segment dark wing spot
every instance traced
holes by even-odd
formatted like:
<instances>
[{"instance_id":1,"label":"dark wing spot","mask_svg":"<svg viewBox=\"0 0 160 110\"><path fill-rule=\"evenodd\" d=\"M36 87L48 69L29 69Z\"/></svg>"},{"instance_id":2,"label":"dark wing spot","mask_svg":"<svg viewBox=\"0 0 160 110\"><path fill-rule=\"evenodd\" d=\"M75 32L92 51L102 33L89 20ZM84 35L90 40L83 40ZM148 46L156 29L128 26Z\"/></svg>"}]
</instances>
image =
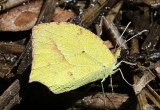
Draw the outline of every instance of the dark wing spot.
<instances>
[{"instance_id":1,"label":"dark wing spot","mask_svg":"<svg viewBox=\"0 0 160 110\"><path fill-rule=\"evenodd\" d=\"M82 53L85 53L85 51L82 51Z\"/></svg>"},{"instance_id":2,"label":"dark wing spot","mask_svg":"<svg viewBox=\"0 0 160 110\"><path fill-rule=\"evenodd\" d=\"M68 72L66 73L70 76L73 76L73 73L72 72Z\"/></svg>"},{"instance_id":3,"label":"dark wing spot","mask_svg":"<svg viewBox=\"0 0 160 110\"><path fill-rule=\"evenodd\" d=\"M78 34L77 32L77 36L82 34L82 29L80 27Z\"/></svg>"},{"instance_id":4,"label":"dark wing spot","mask_svg":"<svg viewBox=\"0 0 160 110\"><path fill-rule=\"evenodd\" d=\"M56 22L57 25L60 25L60 22Z\"/></svg>"},{"instance_id":5,"label":"dark wing spot","mask_svg":"<svg viewBox=\"0 0 160 110\"><path fill-rule=\"evenodd\" d=\"M48 63L47 66L50 66L52 64Z\"/></svg>"}]
</instances>

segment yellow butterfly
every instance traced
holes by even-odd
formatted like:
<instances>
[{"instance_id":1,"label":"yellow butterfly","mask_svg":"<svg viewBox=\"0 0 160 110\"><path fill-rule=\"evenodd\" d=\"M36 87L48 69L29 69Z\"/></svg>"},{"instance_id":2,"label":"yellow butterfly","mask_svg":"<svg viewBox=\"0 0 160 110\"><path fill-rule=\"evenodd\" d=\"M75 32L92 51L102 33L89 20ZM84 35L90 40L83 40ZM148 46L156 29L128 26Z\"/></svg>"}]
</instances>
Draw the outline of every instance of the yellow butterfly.
<instances>
[{"instance_id":1,"label":"yellow butterfly","mask_svg":"<svg viewBox=\"0 0 160 110\"><path fill-rule=\"evenodd\" d=\"M59 23L55 22L50 23L46 23L37 25L33 29L33 38L32 42L33 46L33 59L32 68L30 76L29 82L37 81L42 83L48 87L53 93L57 94L73 90L84 85L94 81L102 79L104 81L106 77L116 72L117 71L113 71L118 67L116 65L117 59L120 55L120 50L117 51L115 55L111 53L111 51L104 45L102 40L97 36L88 30L79 26L73 24L62 22Z\"/></svg>"}]
</instances>

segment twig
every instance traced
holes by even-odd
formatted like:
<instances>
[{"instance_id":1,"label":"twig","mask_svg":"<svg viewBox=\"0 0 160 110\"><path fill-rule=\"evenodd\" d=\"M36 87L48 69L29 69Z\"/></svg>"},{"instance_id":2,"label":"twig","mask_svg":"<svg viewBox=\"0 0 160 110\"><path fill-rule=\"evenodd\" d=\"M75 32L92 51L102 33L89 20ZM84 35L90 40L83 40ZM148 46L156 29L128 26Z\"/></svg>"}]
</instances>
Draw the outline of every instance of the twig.
<instances>
[{"instance_id":1,"label":"twig","mask_svg":"<svg viewBox=\"0 0 160 110\"><path fill-rule=\"evenodd\" d=\"M104 26L107 32L108 31L109 32L113 39L116 39L112 41L114 41L114 44L116 44L125 49L129 48L128 47L126 44L124 39L120 38L121 35L120 34L117 28L114 24L113 22L108 20L103 17L104 25Z\"/></svg>"},{"instance_id":2,"label":"twig","mask_svg":"<svg viewBox=\"0 0 160 110\"><path fill-rule=\"evenodd\" d=\"M15 99L13 98L16 98L19 93L20 89L20 83L18 79L14 81L9 87L0 97L0 110L2 110L7 106L13 106L8 103L13 103L11 104L15 105L20 102L21 98L18 98L19 100L20 101L10 102Z\"/></svg>"},{"instance_id":3,"label":"twig","mask_svg":"<svg viewBox=\"0 0 160 110\"><path fill-rule=\"evenodd\" d=\"M146 98L144 91L143 90L137 95L138 103L139 101L140 110L150 110L148 105L149 105ZM134 77L134 82L137 83L139 79L139 78L136 74Z\"/></svg>"},{"instance_id":4,"label":"twig","mask_svg":"<svg viewBox=\"0 0 160 110\"><path fill-rule=\"evenodd\" d=\"M4 2L1 4L0 5L0 12L13 7L26 2L30 0L6 0L6 2Z\"/></svg>"}]
</instances>

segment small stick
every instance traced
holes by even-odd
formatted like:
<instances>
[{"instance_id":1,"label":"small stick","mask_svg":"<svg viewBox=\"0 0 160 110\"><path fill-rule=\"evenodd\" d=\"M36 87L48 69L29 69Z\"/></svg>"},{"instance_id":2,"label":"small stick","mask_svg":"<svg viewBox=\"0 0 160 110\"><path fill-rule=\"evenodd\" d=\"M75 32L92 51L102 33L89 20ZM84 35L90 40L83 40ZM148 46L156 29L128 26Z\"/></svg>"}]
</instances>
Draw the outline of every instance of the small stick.
<instances>
[{"instance_id":1,"label":"small stick","mask_svg":"<svg viewBox=\"0 0 160 110\"><path fill-rule=\"evenodd\" d=\"M21 4L26 2L30 0L5 0L7 1L1 4L0 5L0 12L8 9Z\"/></svg>"},{"instance_id":2,"label":"small stick","mask_svg":"<svg viewBox=\"0 0 160 110\"><path fill-rule=\"evenodd\" d=\"M6 105L7 107L9 103L11 103L11 100L15 98L14 97L18 96L16 95L19 94L20 88L20 83L18 79L14 81L10 86L0 97L0 110L3 110L4 107L5 109ZM20 100L16 102L20 102L21 98L18 99ZM13 103L12 103L12 104L17 105Z\"/></svg>"}]
</instances>

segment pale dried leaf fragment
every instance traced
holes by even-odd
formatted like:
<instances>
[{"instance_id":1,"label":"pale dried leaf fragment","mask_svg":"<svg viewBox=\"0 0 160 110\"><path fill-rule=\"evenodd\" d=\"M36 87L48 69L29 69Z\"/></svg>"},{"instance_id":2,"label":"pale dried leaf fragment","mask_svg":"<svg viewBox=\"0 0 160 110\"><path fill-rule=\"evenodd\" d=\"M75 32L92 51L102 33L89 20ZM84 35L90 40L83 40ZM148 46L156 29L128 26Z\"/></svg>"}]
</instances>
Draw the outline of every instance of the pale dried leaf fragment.
<instances>
[{"instance_id":1,"label":"pale dried leaf fragment","mask_svg":"<svg viewBox=\"0 0 160 110\"><path fill-rule=\"evenodd\" d=\"M159 77L160 75L160 60L158 61L157 61L155 65L155 69Z\"/></svg>"},{"instance_id":2,"label":"pale dried leaf fragment","mask_svg":"<svg viewBox=\"0 0 160 110\"><path fill-rule=\"evenodd\" d=\"M155 69L158 74L160 74L160 67L156 67L156 69Z\"/></svg>"},{"instance_id":3,"label":"pale dried leaf fragment","mask_svg":"<svg viewBox=\"0 0 160 110\"><path fill-rule=\"evenodd\" d=\"M114 47L111 41L107 40L103 42L105 43L104 44L109 48L113 48Z\"/></svg>"},{"instance_id":4,"label":"pale dried leaf fragment","mask_svg":"<svg viewBox=\"0 0 160 110\"><path fill-rule=\"evenodd\" d=\"M32 1L28 4L19 6L10 10L7 12L0 15L0 31L22 31L31 29L35 24L39 14L43 1L44 0L36 0Z\"/></svg>"}]
</instances>

